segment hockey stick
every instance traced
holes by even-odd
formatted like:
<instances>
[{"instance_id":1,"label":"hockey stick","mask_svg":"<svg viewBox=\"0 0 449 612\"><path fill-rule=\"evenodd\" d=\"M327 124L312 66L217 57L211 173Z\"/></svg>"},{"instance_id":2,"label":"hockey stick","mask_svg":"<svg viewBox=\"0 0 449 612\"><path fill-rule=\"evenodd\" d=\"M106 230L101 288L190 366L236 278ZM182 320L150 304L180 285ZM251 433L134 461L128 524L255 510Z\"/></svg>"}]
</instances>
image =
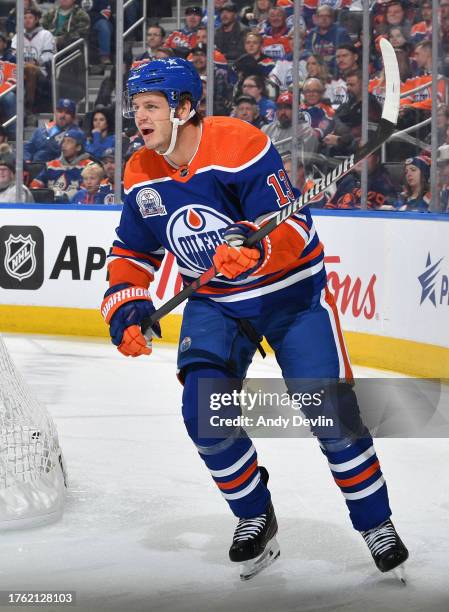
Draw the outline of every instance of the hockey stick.
<instances>
[{"instance_id":1,"label":"hockey stick","mask_svg":"<svg viewBox=\"0 0 449 612\"><path fill-rule=\"evenodd\" d=\"M385 73L385 99L381 118L376 132L359 151L344 160L323 178L317 179L313 187L291 203L283 207L261 228L249 236L245 242L245 246L250 247L262 239L292 215L301 211L316 197L322 195L328 187L350 172L354 167L378 149L390 136L396 129L400 100L400 80L398 64L395 52L390 42L383 38L380 43ZM154 312L151 317L147 317L142 321L141 328L144 335L154 324L214 278L217 274L216 268L212 266Z\"/></svg>"}]
</instances>

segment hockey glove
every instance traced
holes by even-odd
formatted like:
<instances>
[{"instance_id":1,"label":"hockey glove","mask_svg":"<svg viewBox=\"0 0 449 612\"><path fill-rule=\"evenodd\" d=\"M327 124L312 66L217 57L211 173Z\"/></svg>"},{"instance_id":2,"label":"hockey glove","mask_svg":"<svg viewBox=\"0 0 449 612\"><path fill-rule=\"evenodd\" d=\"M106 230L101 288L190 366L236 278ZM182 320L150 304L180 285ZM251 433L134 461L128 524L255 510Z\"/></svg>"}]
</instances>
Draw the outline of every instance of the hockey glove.
<instances>
[{"instance_id":1,"label":"hockey glove","mask_svg":"<svg viewBox=\"0 0 449 612\"><path fill-rule=\"evenodd\" d=\"M267 262L270 256L271 248L270 240L267 236L253 247L249 248L243 246L245 239L259 228L256 224L248 221L241 221L227 227L224 233L223 237L226 243L219 245L213 258L214 264L218 272L219 272L229 279L236 280L244 280L249 276L255 274L259 274Z\"/></svg>"},{"instance_id":2,"label":"hockey glove","mask_svg":"<svg viewBox=\"0 0 449 612\"><path fill-rule=\"evenodd\" d=\"M101 308L101 312L105 320L110 326L110 332L111 340L122 354L134 357L145 354L150 355L152 351L152 342L141 334L140 325L144 318L152 315L155 311L148 289L131 285L127 283L121 283L111 287L106 291ZM151 331L153 336L161 337L160 323L156 323Z\"/></svg>"}]
</instances>

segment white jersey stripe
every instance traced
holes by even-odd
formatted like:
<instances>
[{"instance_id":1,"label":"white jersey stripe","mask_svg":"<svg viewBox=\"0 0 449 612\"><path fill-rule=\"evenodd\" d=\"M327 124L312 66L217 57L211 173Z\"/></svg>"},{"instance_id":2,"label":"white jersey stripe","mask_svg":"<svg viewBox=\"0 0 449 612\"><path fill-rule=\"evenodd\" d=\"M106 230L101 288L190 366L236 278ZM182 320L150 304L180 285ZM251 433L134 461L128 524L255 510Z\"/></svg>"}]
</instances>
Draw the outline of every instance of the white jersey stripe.
<instances>
[{"instance_id":1,"label":"white jersey stripe","mask_svg":"<svg viewBox=\"0 0 449 612\"><path fill-rule=\"evenodd\" d=\"M294 284L299 281L306 279L321 271L324 265L323 261L319 261L315 266L301 271L287 278L274 283L243 292L239 294L235 294L227 296L217 297L207 296L212 300L218 302L233 302L240 301L257 297L274 292Z\"/></svg>"},{"instance_id":2,"label":"white jersey stripe","mask_svg":"<svg viewBox=\"0 0 449 612\"><path fill-rule=\"evenodd\" d=\"M372 444L368 449L356 457L343 463L338 464L334 464L329 462L329 466L332 471L337 472L343 472L351 470L365 462L375 454L375 450Z\"/></svg>"},{"instance_id":3,"label":"white jersey stripe","mask_svg":"<svg viewBox=\"0 0 449 612\"><path fill-rule=\"evenodd\" d=\"M117 259L126 260L130 261L135 265L143 269L148 272L152 275L154 276L155 275L155 271L154 267L150 264L143 263L142 260L135 259L131 257L116 255L118 256L111 255L107 257L107 261L108 263L113 261Z\"/></svg>"},{"instance_id":4,"label":"white jersey stripe","mask_svg":"<svg viewBox=\"0 0 449 612\"><path fill-rule=\"evenodd\" d=\"M230 475L234 473L240 469L251 457L256 451L254 445L251 445L248 451L239 459L233 464L227 468L219 470L210 470L211 475L215 477L225 477Z\"/></svg>"},{"instance_id":5,"label":"white jersey stripe","mask_svg":"<svg viewBox=\"0 0 449 612\"><path fill-rule=\"evenodd\" d=\"M380 476L376 481L369 486L362 490L357 492L351 493L346 493L342 490L343 496L344 494L345 499L350 500L356 500L365 498L372 494L382 487L385 482L384 476Z\"/></svg>"},{"instance_id":6,"label":"white jersey stripe","mask_svg":"<svg viewBox=\"0 0 449 612\"><path fill-rule=\"evenodd\" d=\"M325 299L326 288L324 288L321 293L320 302L322 306L328 313L331 326L334 338L334 340L338 356L339 366L339 378L345 378L345 365L343 357L343 353L339 338L337 327L337 323L332 309Z\"/></svg>"},{"instance_id":7,"label":"white jersey stripe","mask_svg":"<svg viewBox=\"0 0 449 612\"><path fill-rule=\"evenodd\" d=\"M260 475L258 471L256 475L247 487L238 492L234 493L225 493L221 491L224 498L228 500L235 500L244 497L254 490L260 481Z\"/></svg>"}]
</instances>

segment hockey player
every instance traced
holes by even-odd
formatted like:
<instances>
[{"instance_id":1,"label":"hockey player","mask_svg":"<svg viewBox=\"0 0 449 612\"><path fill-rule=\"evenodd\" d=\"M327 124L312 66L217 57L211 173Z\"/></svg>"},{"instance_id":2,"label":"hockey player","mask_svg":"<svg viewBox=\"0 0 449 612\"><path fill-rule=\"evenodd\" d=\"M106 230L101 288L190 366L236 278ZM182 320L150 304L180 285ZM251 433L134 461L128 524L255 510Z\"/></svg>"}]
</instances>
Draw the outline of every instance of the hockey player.
<instances>
[{"instance_id":1,"label":"hockey player","mask_svg":"<svg viewBox=\"0 0 449 612\"><path fill-rule=\"evenodd\" d=\"M175 256L184 282L189 283L214 263L221 275L192 295L184 311L178 357L179 376L184 385L182 410L186 429L221 493L239 520L229 553L231 561L243 564L242 579L250 578L278 557L277 522L267 483L269 473L258 465L255 446L240 427L225 428L222 438L201 435L203 398L198 385L206 380L220 388L239 389L263 334L272 347L291 391L298 379L329 379L326 405L337 420L335 433L314 429L332 473L345 498L354 528L361 532L380 571L388 571L402 563L409 555L392 524L386 484L369 434L360 419L356 397L351 386L352 374L333 298L327 287L322 248L308 210L292 216L253 248L241 246L244 238L295 196L278 153L267 136L251 125L230 117L200 117L196 112L202 91L201 81L192 65L178 57L142 64L129 72L125 115L132 115L146 145L131 157L125 169L125 203L109 259L109 284L100 310L110 327L111 340L125 356L149 355L152 351L151 343L141 333L140 323L155 310L147 289L167 250ZM341 435L343 413L352 422L351 432ZM159 325L154 326L154 335L160 332Z\"/></svg>"}]
</instances>

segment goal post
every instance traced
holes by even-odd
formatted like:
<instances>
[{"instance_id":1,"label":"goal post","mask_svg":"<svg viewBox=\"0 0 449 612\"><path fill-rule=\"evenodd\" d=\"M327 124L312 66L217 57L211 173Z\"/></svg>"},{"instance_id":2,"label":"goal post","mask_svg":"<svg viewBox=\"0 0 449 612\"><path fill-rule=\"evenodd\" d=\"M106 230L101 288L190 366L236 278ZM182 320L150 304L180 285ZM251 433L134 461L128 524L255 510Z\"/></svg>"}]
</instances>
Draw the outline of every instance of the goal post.
<instances>
[{"instance_id":1,"label":"goal post","mask_svg":"<svg viewBox=\"0 0 449 612\"><path fill-rule=\"evenodd\" d=\"M55 425L47 410L40 404L28 387L14 364L0 334L0 530L18 529L37 526L57 520L62 516L67 478L66 471Z\"/></svg>"}]
</instances>

